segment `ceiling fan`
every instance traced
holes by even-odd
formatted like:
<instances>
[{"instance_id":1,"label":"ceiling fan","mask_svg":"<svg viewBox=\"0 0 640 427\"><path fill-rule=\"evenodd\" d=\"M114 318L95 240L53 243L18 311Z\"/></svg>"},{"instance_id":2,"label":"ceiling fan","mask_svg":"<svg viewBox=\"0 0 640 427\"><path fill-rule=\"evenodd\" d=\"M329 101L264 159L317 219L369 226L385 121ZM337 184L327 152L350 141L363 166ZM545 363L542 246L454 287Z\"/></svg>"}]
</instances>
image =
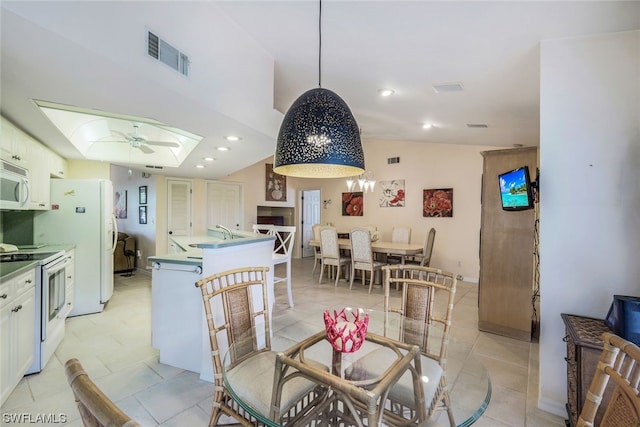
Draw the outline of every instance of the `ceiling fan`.
<instances>
[{"instance_id":1,"label":"ceiling fan","mask_svg":"<svg viewBox=\"0 0 640 427\"><path fill-rule=\"evenodd\" d=\"M149 146L180 147L180 144L176 142L160 141L152 141L148 140L147 136L138 132L139 126L140 125L133 123L134 132L125 133L117 130L110 131L114 134L120 135L122 139L102 139L90 142L98 142L102 143L105 142L109 143L113 142L122 143L129 143L131 147L137 148L146 154L150 154L156 152Z\"/></svg>"}]
</instances>

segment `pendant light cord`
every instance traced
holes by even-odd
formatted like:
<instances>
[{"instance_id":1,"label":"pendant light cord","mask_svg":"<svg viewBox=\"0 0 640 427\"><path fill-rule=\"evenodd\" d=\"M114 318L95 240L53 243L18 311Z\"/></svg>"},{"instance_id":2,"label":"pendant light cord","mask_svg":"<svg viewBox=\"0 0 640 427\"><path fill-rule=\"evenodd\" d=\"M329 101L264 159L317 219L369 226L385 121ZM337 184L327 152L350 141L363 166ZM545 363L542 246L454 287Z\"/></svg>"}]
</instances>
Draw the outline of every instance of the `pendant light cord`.
<instances>
[{"instance_id":1,"label":"pendant light cord","mask_svg":"<svg viewBox=\"0 0 640 427\"><path fill-rule=\"evenodd\" d=\"M319 37L319 43L318 64L318 76L319 74L318 86L321 87L321 60L322 38L322 27L321 29L322 21L322 0L319 0L319 19L318 23Z\"/></svg>"}]
</instances>

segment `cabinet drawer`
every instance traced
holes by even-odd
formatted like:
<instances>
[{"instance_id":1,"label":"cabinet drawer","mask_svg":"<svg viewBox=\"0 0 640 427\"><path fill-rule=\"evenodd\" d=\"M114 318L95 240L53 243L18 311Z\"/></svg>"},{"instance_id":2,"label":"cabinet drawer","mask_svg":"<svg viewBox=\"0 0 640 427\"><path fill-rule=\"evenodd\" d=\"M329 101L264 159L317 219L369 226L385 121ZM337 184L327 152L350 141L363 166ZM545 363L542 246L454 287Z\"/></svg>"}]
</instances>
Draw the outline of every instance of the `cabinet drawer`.
<instances>
[{"instance_id":1,"label":"cabinet drawer","mask_svg":"<svg viewBox=\"0 0 640 427\"><path fill-rule=\"evenodd\" d=\"M75 265L76 251L72 250L67 252L65 255L67 259L67 264L66 271L67 275L65 279L67 284L72 283L73 283L74 278L75 274Z\"/></svg>"},{"instance_id":2,"label":"cabinet drawer","mask_svg":"<svg viewBox=\"0 0 640 427\"><path fill-rule=\"evenodd\" d=\"M15 279L15 291L17 297L35 285L35 270L31 270L31 271L20 276Z\"/></svg>"}]
</instances>

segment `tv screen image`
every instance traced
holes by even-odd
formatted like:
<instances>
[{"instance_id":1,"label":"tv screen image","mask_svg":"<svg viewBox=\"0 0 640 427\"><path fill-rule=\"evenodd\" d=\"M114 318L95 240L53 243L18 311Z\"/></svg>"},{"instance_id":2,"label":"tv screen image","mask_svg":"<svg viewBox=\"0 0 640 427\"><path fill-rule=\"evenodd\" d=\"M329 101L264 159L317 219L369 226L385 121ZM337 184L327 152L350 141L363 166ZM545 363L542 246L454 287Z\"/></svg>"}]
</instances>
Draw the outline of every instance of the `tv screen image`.
<instances>
[{"instance_id":1,"label":"tv screen image","mask_svg":"<svg viewBox=\"0 0 640 427\"><path fill-rule=\"evenodd\" d=\"M524 166L513 170L503 173L498 176L499 180L502 209L506 210L520 210L533 208L533 204L532 189L529 174L528 166Z\"/></svg>"}]
</instances>

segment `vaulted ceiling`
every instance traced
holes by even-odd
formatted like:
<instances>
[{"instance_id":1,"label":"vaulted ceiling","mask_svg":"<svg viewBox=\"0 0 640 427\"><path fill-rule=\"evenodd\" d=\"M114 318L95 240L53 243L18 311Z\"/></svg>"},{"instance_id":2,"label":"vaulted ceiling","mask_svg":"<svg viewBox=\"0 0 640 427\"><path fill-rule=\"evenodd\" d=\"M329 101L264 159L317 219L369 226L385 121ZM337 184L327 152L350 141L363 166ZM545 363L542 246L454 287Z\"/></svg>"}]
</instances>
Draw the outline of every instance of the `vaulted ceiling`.
<instances>
[{"instance_id":1,"label":"vaulted ceiling","mask_svg":"<svg viewBox=\"0 0 640 427\"><path fill-rule=\"evenodd\" d=\"M293 101L305 91L318 85L318 1L1 1L1 112L11 121L68 159L84 156L36 105L35 99L129 117L144 118L203 137L178 168L166 167L160 173L217 179L272 155L281 119ZM362 131L365 153L367 140L389 140L510 147L515 144L538 145L539 132L539 47L542 40L640 29L640 2L598 1L497 1L353 1L323 1L322 18L321 85L338 93L349 104ZM152 32L188 56L190 62L188 78L147 54L147 31ZM111 162L144 170L145 156L134 164L129 151L141 156L139 147L118 144L126 148L123 160ZM462 90L437 92L433 85L460 83ZM381 97L379 89L393 89L392 96ZM225 140L231 134L242 138L237 142Z\"/></svg>"}]
</instances>

